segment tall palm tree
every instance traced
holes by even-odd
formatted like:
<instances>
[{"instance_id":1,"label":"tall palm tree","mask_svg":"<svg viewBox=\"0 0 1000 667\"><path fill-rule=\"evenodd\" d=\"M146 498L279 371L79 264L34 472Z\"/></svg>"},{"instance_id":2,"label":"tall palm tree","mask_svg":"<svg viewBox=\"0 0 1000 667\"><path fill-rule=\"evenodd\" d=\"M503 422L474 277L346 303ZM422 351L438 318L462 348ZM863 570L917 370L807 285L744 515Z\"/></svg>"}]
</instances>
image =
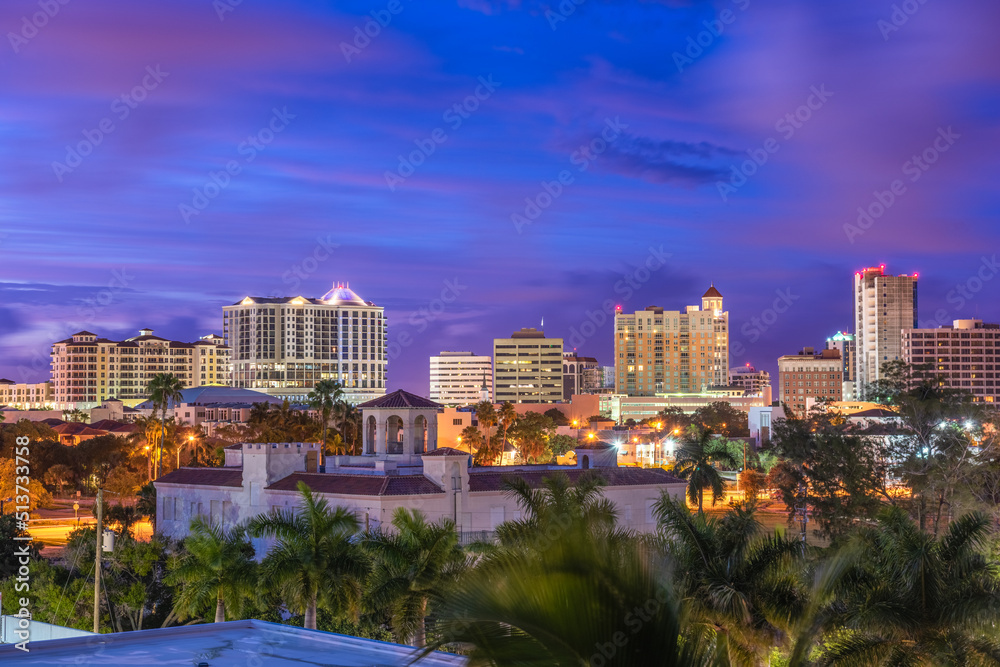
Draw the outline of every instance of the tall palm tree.
<instances>
[{"instance_id":1,"label":"tall palm tree","mask_svg":"<svg viewBox=\"0 0 1000 667\"><path fill-rule=\"evenodd\" d=\"M782 644L790 635L792 620L801 616L805 609L805 594L798 581L798 561L803 554L799 540L763 535L755 515L756 507L752 502L736 506L719 519L706 519L704 514L692 516L686 504L663 493L654 506L654 514L667 551L675 557L679 594L690 601L692 622L704 629L707 635L714 635L719 654L724 656L727 664L752 666L760 663L769 648Z\"/></svg>"},{"instance_id":2,"label":"tall palm tree","mask_svg":"<svg viewBox=\"0 0 1000 667\"><path fill-rule=\"evenodd\" d=\"M724 481L712 463L719 464L734 468L739 464L724 446L716 442L711 430L692 427L687 433L676 453L676 461L674 471L680 478L688 480L687 497L693 503L697 503L699 514L703 514L703 505L704 491L709 488L712 492L712 504L715 505L724 496Z\"/></svg>"},{"instance_id":3,"label":"tall palm tree","mask_svg":"<svg viewBox=\"0 0 1000 667\"><path fill-rule=\"evenodd\" d=\"M309 403L311 407L320 411L322 422L322 441L324 448L326 444L327 429L331 414L335 406L341 399L343 391L339 383L331 379L328 379L318 382L308 396Z\"/></svg>"},{"instance_id":4,"label":"tall palm tree","mask_svg":"<svg viewBox=\"0 0 1000 667\"><path fill-rule=\"evenodd\" d=\"M304 627L316 630L316 613L319 602L338 611L348 610L355 613L367 567L365 560L352 539L358 530L358 521L354 514L342 507L331 508L326 500L314 494L305 483L300 481L297 488L301 497L301 504L297 512L274 508L270 513L257 516L249 522L248 532L255 537L277 538L277 542L268 553L262 564L263 580L274 582L289 608L304 613Z\"/></svg>"},{"instance_id":5,"label":"tall palm tree","mask_svg":"<svg viewBox=\"0 0 1000 667\"><path fill-rule=\"evenodd\" d=\"M154 412L159 408L161 412L161 435L154 478L158 479L162 471L162 458L166 435L165 426L167 409L171 401L177 402L181 400L184 387L182 380L172 373L158 373L150 381L147 387L147 392L154 405Z\"/></svg>"},{"instance_id":6,"label":"tall palm tree","mask_svg":"<svg viewBox=\"0 0 1000 667\"><path fill-rule=\"evenodd\" d=\"M500 408L497 412L497 419L503 430L502 444L506 444L508 431L514 426L518 419L518 415L512 403L506 401L501 404Z\"/></svg>"},{"instance_id":7,"label":"tall palm tree","mask_svg":"<svg viewBox=\"0 0 1000 667\"><path fill-rule=\"evenodd\" d=\"M487 459L495 454L499 448L495 448L491 430L497 423L498 416L494 405L488 401L482 401L474 406L474 408L480 428L483 430L483 443L482 448L484 455Z\"/></svg>"},{"instance_id":8,"label":"tall palm tree","mask_svg":"<svg viewBox=\"0 0 1000 667\"><path fill-rule=\"evenodd\" d=\"M182 553L167 581L178 587L179 593L174 604L174 610L182 619L189 616L196 616L214 601L216 605L214 622L218 623L226 621L227 606L231 614L239 615L244 602L255 592L259 583L254 558L254 550L246 536L245 529L239 526L227 531L201 517L196 517L191 523L189 536L184 539Z\"/></svg>"},{"instance_id":9,"label":"tall palm tree","mask_svg":"<svg viewBox=\"0 0 1000 667\"><path fill-rule=\"evenodd\" d=\"M454 523L447 518L437 523L428 523L422 512L399 507L395 510L392 521L394 531L374 530L363 538L362 547L371 558L373 566L364 598L372 611L388 610L392 628L398 641L412 644L422 649L426 642L426 619L433 603L441 599L448 586L454 582L466 563L466 557L460 545Z\"/></svg>"},{"instance_id":10,"label":"tall palm tree","mask_svg":"<svg viewBox=\"0 0 1000 667\"><path fill-rule=\"evenodd\" d=\"M504 493L517 502L523 513L523 517L503 522L496 530L499 544L508 547L530 542L547 530L556 527L561 532L571 525L578 525L591 532L609 533L616 528L617 512L614 503L603 496L602 489L606 480L589 471L572 484L566 474L558 473L544 479L541 488L534 488L520 476L504 480Z\"/></svg>"},{"instance_id":11,"label":"tall palm tree","mask_svg":"<svg viewBox=\"0 0 1000 667\"><path fill-rule=\"evenodd\" d=\"M594 534L580 525L571 525L546 548L519 551L467 572L436 609L435 636L427 651L447 645L458 645L470 652L470 664L533 667L578 667L582 665L685 667L710 664L703 641L685 626L681 604L670 583L669 564L645 541L638 538L618 539Z\"/></svg>"},{"instance_id":12,"label":"tall palm tree","mask_svg":"<svg viewBox=\"0 0 1000 667\"><path fill-rule=\"evenodd\" d=\"M818 657L820 665L936 665L1000 665L1000 642L995 631L1000 618L1000 572L995 562L987 556L992 523L984 513L972 513L952 522L941 537L936 538L922 531L899 507L888 507L879 514L876 525L862 529L853 545L853 565L841 579L836 591L837 604L829 615L831 629Z\"/></svg>"}]
</instances>

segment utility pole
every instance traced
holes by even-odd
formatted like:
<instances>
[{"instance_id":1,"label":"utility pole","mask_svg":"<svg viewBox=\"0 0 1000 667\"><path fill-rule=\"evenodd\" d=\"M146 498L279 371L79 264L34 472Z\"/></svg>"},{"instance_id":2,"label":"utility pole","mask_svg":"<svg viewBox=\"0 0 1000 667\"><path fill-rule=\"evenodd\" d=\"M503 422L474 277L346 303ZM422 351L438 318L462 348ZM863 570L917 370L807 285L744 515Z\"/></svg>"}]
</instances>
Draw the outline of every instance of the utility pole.
<instances>
[{"instance_id":1,"label":"utility pole","mask_svg":"<svg viewBox=\"0 0 1000 667\"><path fill-rule=\"evenodd\" d=\"M99 487L96 500L97 505L96 544L96 558L94 592L93 633L99 633L99 616L101 565L103 528L102 524L103 516L102 490Z\"/></svg>"}]
</instances>

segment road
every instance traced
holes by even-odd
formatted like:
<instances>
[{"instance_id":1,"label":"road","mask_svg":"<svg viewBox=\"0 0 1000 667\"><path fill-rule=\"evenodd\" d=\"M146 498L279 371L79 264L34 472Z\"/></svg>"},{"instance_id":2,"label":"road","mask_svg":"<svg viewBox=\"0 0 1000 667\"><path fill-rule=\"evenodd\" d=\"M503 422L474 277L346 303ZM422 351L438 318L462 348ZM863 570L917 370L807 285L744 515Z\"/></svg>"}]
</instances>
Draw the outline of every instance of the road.
<instances>
[{"instance_id":1,"label":"road","mask_svg":"<svg viewBox=\"0 0 1000 667\"><path fill-rule=\"evenodd\" d=\"M37 522L29 525L29 532L36 542L48 547L55 547L60 548L66 545L69 534L78 527L76 520L70 518L65 520ZM148 541L152 533L152 527L149 521L143 521L134 525L133 533L139 541ZM80 517L79 526L93 525L97 521L91 517Z\"/></svg>"}]
</instances>

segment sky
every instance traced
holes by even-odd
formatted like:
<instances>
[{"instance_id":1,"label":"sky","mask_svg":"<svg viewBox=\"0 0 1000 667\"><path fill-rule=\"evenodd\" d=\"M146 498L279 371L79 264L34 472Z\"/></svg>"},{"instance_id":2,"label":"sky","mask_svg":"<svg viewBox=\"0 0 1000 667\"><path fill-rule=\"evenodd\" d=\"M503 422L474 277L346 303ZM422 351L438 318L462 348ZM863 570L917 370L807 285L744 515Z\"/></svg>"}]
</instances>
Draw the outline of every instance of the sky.
<instances>
[{"instance_id":1,"label":"sky","mask_svg":"<svg viewBox=\"0 0 1000 667\"><path fill-rule=\"evenodd\" d=\"M0 6L0 374L21 382L47 380L50 344L82 328L118 340L146 327L165 337L189 341L222 329L222 307L248 295L319 297L338 281L385 309L389 322L389 388L428 393L428 356L449 349L491 354L492 339L532 325L611 366L614 329L605 307L682 309L696 303L712 283L722 292L731 321L732 363L776 371L776 359L851 328L853 272L884 263L888 273L919 273L919 319L934 325L969 316L1000 322L1000 189L1000 40L1000 4L992 0L685 1L385 0L354 1L172 0L168 3L124 3L105 0L5 0Z\"/></svg>"}]
</instances>

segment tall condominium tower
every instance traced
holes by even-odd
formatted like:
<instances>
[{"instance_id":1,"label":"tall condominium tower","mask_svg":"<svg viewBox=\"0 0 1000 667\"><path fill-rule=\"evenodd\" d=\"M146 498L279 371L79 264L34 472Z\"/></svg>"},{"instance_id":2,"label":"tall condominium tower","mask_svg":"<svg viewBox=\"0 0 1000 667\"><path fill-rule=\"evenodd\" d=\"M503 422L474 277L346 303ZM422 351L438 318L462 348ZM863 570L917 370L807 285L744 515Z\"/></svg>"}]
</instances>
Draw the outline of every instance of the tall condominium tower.
<instances>
[{"instance_id":1,"label":"tall condominium tower","mask_svg":"<svg viewBox=\"0 0 1000 667\"><path fill-rule=\"evenodd\" d=\"M439 355L430 357L430 399L448 407L462 407L480 402L485 384L487 400L492 400L492 360L490 356L475 355L469 351L442 351Z\"/></svg>"},{"instance_id":2,"label":"tall condominium tower","mask_svg":"<svg viewBox=\"0 0 1000 667\"><path fill-rule=\"evenodd\" d=\"M494 339L494 401L517 403L555 403L563 400L563 338L546 338L543 332L532 328L527 328L513 333L509 339Z\"/></svg>"},{"instance_id":3,"label":"tall condominium tower","mask_svg":"<svg viewBox=\"0 0 1000 667\"><path fill-rule=\"evenodd\" d=\"M728 312L723 310L723 296L713 285L703 296L701 307L689 306L683 311L666 311L660 307L651 306L631 314L617 312L615 318L615 341L616 393L634 396L651 396L661 393L698 393L710 386L724 386L729 384L728 368L729 342Z\"/></svg>"},{"instance_id":4,"label":"tall condominium tower","mask_svg":"<svg viewBox=\"0 0 1000 667\"><path fill-rule=\"evenodd\" d=\"M153 335L153 329L142 329L138 336L121 341L108 340L88 331L77 332L67 339L54 343L51 352L53 400L57 408L92 408L111 398L138 402L148 397L147 388L149 381L158 373L171 373L177 376L186 388L208 385L226 385L229 381L229 349L224 346L222 336L208 335L193 343L173 341Z\"/></svg>"},{"instance_id":5,"label":"tall condominium tower","mask_svg":"<svg viewBox=\"0 0 1000 667\"><path fill-rule=\"evenodd\" d=\"M224 335L232 354L232 386L258 390L291 401L303 401L319 380L334 379L343 386L345 400L355 404L386 394L386 320L382 308L361 298L344 283L338 283L321 298L291 297L247 297L235 304L223 307Z\"/></svg>"},{"instance_id":6,"label":"tall condominium tower","mask_svg":"<svg viewBox=\"0 0 1000 667\"><path fill-rule=\"evenodd\" d=\"M1000 360L1000 324L985 324L979 319L953 320L953 324L935 329L931 328L904 330L902 334L903 359L914 366L927 366L931 374L938 379L940 385L969 392L975 402L1000 403L1000 380L996 379L995 367Z\"/></svg>"},{"instance_id":7,"label":"tall condominium tower","mask_svg":"<svg viewBox=\"0 0 1000 667\"><path fill-rule=\"evenodd\" d=\"M856 392L860 398L864 398L865 385L879 379L881 365L886 362L902 358L901 341L901 330L917 328L917 274L896 276L886 275L884 264L857 272L854 279L855 340L855 372Z\"/></svg>"}]
</instances>

